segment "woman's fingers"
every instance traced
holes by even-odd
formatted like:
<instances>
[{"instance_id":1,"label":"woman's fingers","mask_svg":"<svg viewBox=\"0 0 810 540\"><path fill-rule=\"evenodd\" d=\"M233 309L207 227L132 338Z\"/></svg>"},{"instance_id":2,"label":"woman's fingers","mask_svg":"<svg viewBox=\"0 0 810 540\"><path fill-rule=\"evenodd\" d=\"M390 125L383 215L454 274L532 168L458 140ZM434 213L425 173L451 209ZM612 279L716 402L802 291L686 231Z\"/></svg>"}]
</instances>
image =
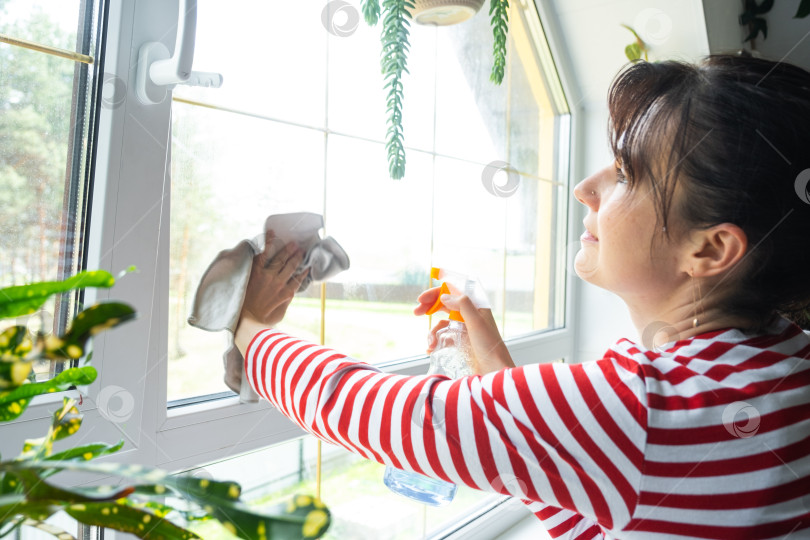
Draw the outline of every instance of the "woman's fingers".
<instances>
[{"instance_id":1,"label":"woman's fingers","mask_svg":"<svg viewBox=\"0 0 810 540\"><path fill-rule=\"evenodd\" d=\"M263 265L266 271L277 274L288 279L292 274L300 263L303 257L303 255L298 248L297 244L290 242L276 252L273 256L268 259L268 250L267 246L261 256L264 261Z\"/></svg>"},{"instance_id":2,"label":"woman's fingers","mask_svg":"<svg viewBox=\"0 0 810 540\"><path fill-rule=\"evenodd\" d=\"M296 244L291 243L284 247L285 256L282 259L281 267L278 272L280 277L285 280L289 280L290 279L300 263L303 257L303 255L298 248Z\"/></svg>"},{"instance_id":3,"label":"woman's fingers","mask_svg":"<svg viewBox=\"0 0 810 540\"><path fill-rule=\"evenodd\" d=\"M254 257L252 271L248 282L242 314L266 325L276 324L282 317L308 272L295 273L305 256L295 242L290 242L279 249L277 237L271 229L265 232L265 249Z\"/></svg>"},{"instance_id":4,"label":"woman's fingers","mask_svg":"<svg viewBox=\"0 0 810 540\"><path fill-rule=\"evenodd\" d=\"M273 243L276 236L272 229L267 229L265 232L265 241L263 253L263 260L265 265L269 264L272 258Z\"/></svg>"},{"instance_id":5,"label":"woman's fingers","mask_svg":"<svg viewBox=\"0 0 810 540\"><path fill-rule=\"evenodd\" d=\"M438 331L448 326L450 320L444 319L438 322L431 330L428 335L427 344L427 354L431 354L435 348L437 344L437 335Z\"/></svg>"},{"instance_id":6,"label":"woman's fingers","mask_svg":"<svg viewBox=\"0 0 810 540\"><path fill-rule=\"evenodd\" d=\"M414 315L424 315L435 303L438 299L440 294L440 287L435 287L428 289L421 293L417 300L419 304L414 310ZM446 312L447 308L442 310Z\"/></svg>"},{"instance_id":7,"label":"woman's fingers","mask_svg":"<svg viewBox=\"0 0 810 540\"><path fill-rule=\"evenodd\" d=\"M515 366L501 337L495 321L490 309L477 308L469 297L462 295L446 295L441 295L441 302L450 309L460 312L466 324L474 354L474 373L483 374Z\"/></svg>"}]
</instances>

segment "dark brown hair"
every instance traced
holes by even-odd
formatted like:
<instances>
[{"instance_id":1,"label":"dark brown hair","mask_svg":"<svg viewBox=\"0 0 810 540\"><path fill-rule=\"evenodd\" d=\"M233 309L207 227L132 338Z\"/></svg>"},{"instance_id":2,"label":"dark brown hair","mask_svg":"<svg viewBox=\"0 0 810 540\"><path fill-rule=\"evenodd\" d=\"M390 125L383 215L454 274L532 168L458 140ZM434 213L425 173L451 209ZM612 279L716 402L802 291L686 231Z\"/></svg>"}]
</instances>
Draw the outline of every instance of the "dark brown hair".
<instances>
[{"instance_id":1,"label":"dark brown hair","mask_svg":"<svg viewBox=\"0 0 810 540\"><path fill-rule=\"evenodd\" d=\"M673 215L688 229L707 228L724 222L739 226L748 237L748 252L726 282L725 308L752 321L752 331L765 327L779 313L808 328L810 301L810 195L796 192L801 186L799 174L810 168L810 73L793 65L740 55L713 55L696 65L672 61L634 64L618 75L609 92L610 127L609 134L614 155L622 164L631 189L649 181L661 231L668 236Z\"/></svg>"}]
</instances>

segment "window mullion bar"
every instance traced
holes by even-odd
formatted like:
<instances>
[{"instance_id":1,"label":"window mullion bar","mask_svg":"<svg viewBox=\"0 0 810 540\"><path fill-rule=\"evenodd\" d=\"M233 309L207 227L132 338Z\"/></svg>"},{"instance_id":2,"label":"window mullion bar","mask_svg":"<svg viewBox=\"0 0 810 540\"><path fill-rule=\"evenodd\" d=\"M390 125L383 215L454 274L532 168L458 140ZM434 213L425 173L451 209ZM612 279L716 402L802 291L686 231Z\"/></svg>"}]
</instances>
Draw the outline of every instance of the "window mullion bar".
<instances>
[{"instance_id":1,"label":"window mullion bar","mask_svg":"<svg viewBox=\"0 0 810 540\"><path fill-rule=\"evenodd\" d=\"M0 33L0 42L15 46L32 50L78 62L85 64L94 64L94 57L72 51L51 46L20 38L13 37L6 34Z\"/></svg>"}]
</instances>

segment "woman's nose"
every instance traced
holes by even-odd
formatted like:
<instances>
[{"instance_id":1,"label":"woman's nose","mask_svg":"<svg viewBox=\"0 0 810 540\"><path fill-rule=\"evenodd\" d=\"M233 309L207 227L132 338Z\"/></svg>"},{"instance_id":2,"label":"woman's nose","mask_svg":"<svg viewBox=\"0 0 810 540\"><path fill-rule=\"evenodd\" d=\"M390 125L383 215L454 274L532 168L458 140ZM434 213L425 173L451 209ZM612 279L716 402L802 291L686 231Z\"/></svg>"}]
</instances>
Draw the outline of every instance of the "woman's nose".
<instances>
[{"instance_id":1,"label":"woman's nose","mask_svg":"<svg viewBox=\"0 0 810 540\"><path fill-rule=\"evenodd\" d=\"M597 193L595 187L595 174L578 183L575 187L573 193L578 201L592 209L594 209L598 200Z\"/></svg>"}]
</instances>

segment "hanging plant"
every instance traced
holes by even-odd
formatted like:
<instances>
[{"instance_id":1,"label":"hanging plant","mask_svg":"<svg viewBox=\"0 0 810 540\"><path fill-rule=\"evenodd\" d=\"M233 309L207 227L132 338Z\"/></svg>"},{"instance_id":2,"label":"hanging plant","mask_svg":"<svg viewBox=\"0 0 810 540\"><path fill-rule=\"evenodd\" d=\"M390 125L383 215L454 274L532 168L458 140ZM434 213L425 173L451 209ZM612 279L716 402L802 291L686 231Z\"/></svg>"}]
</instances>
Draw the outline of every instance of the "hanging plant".
<instances>
[{"instance_id":1,"label":"hanging plant","mask_svg":"<svg viewBox=\"0 0 810 540\"><path fill-rule=\"evenodd\" d=\"M404 133L402 124L404 87L403 82L404 73L408 73L407 62L409 47L409 28L415 6L413 0L362 0L361 9L367 24L374 27L382 17L381 45L381 68L384 79L384 88L387 92L386 105L387 116L386 147L390 178L395 179L402 179L405 173L405 162ZM506 40L508 33L508 0L491 0L489 11L494 40L493 47L493 64L490 80L496 84L502 84L506 63Z\"/></svg>"}]
</instances>

